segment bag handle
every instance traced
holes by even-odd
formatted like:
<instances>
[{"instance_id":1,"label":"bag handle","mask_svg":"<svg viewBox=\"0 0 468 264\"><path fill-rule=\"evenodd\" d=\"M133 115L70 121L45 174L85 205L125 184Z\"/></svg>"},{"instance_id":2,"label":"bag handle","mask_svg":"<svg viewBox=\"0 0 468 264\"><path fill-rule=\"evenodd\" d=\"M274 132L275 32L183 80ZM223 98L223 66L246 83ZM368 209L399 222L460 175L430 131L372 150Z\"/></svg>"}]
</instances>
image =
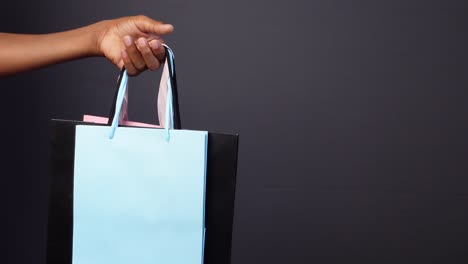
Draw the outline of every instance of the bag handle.
<instances>
[{"instance_id":1,"label":"bag handle","mask_svg":"<svg viewBox=\"0 0 468 264\"><path fill-rule=\"evenodd\" d=\"M166 87L160 85L160 91L158 97L166 91L161 91L161 89L167 89L167 94L165 108L165 125L161 124L166 130L167 141L169 138L169 129L181 129L180 113L178 100L176 75L175 68L174 55L171 49L167 45L163 44L166 52L166 59L164 67L164 70L162 78L161 83L166 83ZM119 75L117 83L117 87L110 113L110 117L108 120L108 124L112 127L108 138L112 139L119 124L123 105L127 92L128 75L124 66ZM168 80L163 80L166 76ZM158 119L162 120L161 115Z\"/></svg>"}]
</instances>

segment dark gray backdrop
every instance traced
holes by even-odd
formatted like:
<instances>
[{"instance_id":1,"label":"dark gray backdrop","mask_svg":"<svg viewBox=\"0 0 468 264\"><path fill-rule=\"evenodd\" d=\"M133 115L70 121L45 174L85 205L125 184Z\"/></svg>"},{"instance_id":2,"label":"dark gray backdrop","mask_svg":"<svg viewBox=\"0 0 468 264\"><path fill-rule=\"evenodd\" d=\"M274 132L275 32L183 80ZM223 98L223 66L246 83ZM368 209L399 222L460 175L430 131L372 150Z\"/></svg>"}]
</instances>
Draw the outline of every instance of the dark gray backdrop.
<instances>
[{"instance_id":1,"label":"dark gray backdrop","mask_svg":"<svg viewBox=\"0 0 468 264\"><path fill-rule=\"evenodd\" d=\"M209 0L189 1L171 0L149 1L72 1L44 0L40 1L5 1L1 2L0 31L27 33L46 33L70 29L104 19L135 14L143 14L175 24L176 32L166 40L175 50L183 125L188 128L241 134L237 198L233 242L233 263L468 263L468 70L467 5L460 1L391 1ZM48 120L52 118L78 119L84 114L108 115L118 70L104 59L94 58L64 64L0 80L1 150L0 184L2 220L0 236L6 250L7 263L44 263L47 206ZM155 121L156 88L160 77L159 73L146 73L131 81L130 112L132 119L147 122Z\"/></svg>"}]
</instances>

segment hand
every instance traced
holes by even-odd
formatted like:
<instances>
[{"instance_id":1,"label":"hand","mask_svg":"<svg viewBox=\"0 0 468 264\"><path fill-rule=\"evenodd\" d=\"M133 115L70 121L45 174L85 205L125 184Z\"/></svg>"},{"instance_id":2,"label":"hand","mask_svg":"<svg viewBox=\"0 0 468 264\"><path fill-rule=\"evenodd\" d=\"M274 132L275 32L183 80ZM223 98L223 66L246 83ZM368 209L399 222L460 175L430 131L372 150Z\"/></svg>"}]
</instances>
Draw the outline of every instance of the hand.
<instances>
[{"instance_id":1,"label":"hand","mask_svg":"<svg viewBox=\"0 0 468 264\"><path fill-rule=\"evenodd\" d=\"M173 32L173 27L172 25L153 20L145 16L133 16L103 21L96 24L97 30L96 48L99 55L103 55L119 68L125 66L127 73L131 76L137 75L147 69L154 70L158 69L165 59L165 50L162 45L164 41L158 36L168 34Z\"/></svg>"}]
</instances>

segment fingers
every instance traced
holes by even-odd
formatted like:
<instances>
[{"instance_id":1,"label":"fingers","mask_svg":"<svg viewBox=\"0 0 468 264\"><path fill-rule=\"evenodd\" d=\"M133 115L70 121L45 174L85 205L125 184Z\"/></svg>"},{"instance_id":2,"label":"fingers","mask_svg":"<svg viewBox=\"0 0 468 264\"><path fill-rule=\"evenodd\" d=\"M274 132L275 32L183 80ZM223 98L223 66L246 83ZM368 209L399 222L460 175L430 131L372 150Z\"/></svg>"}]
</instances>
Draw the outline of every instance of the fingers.
<instances>
[{"instance_id":1,"label":"fingers","mask_svg":"<svg viewBox=\"0 0 468 264\"><path fill-rule=\"evenodd\" d=\"M104 42L111 45L106 45L103 53L113 62L119 66L125 66L128 74L132 76L137 75L147 69L152 70L158 69L165 60L165 50L162 39L159 36L172 33L174 29L172 25L168 24L140 15L140 16L127 17L116 20L119 23L115 30L105 32L113 32L114 36L109 37L110 41ZM112 42L121 39L121 43L116 43L112 44ZM119 60L119 50L121 58Z\"/></svg>"},{"instance_id":2,"label":"fingers","mask_svg":"<svg viewBox=\"0 0 468 264\"><path fill-rule=\"evenodd\" d=\"M129 75L135 75L145 70L146 68L146 64L142 56L142 55L138 49L130 36L125 36L124 39L124 43L126 48L125 51L127 55L128 62L132 64L127 69L127 64L125 64L127 71ZM134 68L137 71L133 71Z\"/></svg>"},{"instance_id":3,"label":"fingers","mask_svg":"<svg viewBox=\"0 0 468 264\"><path fill-rule=\"evenodd\" d=\"M162 40L156 39L152 39L148 41L154 55L158 60L160 64L163 64L165 59L165 50L162 44L163 44Z\"/></svg>"},{"instance_id":4,"label":"fingers","mask_svg":"<svg viewBox=\"0 0 468 264\"><path fill-rule=\"evenodd\" d=\"M141 15L134 18L134 22L138 29L144 33L151 34L163 35L172 33L174 29L172 25L163 23L164 22L157 21L152 19Z\"/></svg>"},{"instance_id":5,"label":"fingers","mask_svg":"<svg viewBox=\"0 0 468 264\"><path fill-rule=\"evenodd\" d=\"M126 69L128 74L131 76L137 75L139 73L137 69L134 66L126 51L124 50L122 50L121 55L122 61Z\"/></svg>"},{"instance_id":6,"label":"fingers","mask_svg":"<svg viewBox=\"0 0 468 264\"><path fill-rule=\"evenodd\" d=\"M145 38L139 38L137 42L138 48L145 63L147 68L151 70L155 70L159 68L160 64L160 63L157 57L153 53L152 49L149 44ZM158 48L157 44L159 44L155 41L153 41L153 47L155 44Z\"/></svg>"},{"instance_id":7,"label":"fingers","mask_svg":"<svg viewBox=\"0 0 468 264\"><path fill-rule=\"evenodd\" d=\"M160 39L155 37L146 39L147 38L139 38L136 42L129 36L124 37L125 50L122 50L121 55L121 65L123 64L127 70L127 73L131 76L137 75L147 69L152 70L157 70L165 60L165 50Z\"/></svg>"}]
</instances>

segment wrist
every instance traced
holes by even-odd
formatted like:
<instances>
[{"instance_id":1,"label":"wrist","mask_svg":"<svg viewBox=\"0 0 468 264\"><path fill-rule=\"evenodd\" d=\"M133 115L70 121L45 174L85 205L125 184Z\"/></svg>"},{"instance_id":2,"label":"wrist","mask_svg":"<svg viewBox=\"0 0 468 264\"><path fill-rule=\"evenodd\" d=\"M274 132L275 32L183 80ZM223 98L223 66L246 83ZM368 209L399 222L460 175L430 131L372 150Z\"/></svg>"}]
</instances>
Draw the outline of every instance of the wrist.
<instances>
[{"instance_id":1,"label":"wrist","mask_svg":"<svg viewBox=\"0 0 468 264\"><path fill-rule=\"evenodd\" d=\"M90 56L104 56L104 54L101 48L101 43L103 38L107 32L108 28L107 24L109 23L106 21L102 21L94 24L92 24L84 28L86 31L86 39L88 43L85 46L87 47L87 51Z\"/></svg>"}]
</instances>

